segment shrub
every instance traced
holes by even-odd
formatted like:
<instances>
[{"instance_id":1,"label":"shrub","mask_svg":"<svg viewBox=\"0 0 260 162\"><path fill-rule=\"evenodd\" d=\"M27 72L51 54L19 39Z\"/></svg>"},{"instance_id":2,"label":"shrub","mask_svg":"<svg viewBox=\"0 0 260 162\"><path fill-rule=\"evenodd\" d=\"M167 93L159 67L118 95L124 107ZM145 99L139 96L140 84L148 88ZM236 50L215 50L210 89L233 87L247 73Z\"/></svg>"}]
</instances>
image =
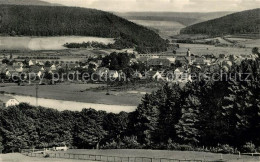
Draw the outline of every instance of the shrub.
<instances>
[{"instance_id":1,"label":"shrub","mask_svg":"<svg viewBox=\"0 0 260 162\"><path fill-rule=\"evenodd\" d=\"M183 151L193 151L194 150L193 146L189 145L179 145L177 149Z\"/></svg>"},{"instance_id":2,"label":"shrub","mask_svg":"<svg viewBox=\"0 0 260 162\"><path fill-rule=\"evenodd\" d=\"M167 146L167 150L177 150L179 148L179 144L176 143L170 139L169 138Z\"/></svg>"},{"instance_id":3,"label":"shrub","mask_svg":"<svg viewBox=\"0 0 260 162\"><path fill-rule=\"evenodd\" d=\"M256 152L260 153L260 145L258 148L257 146Z\"/></svg>"},{"instance_id":4,"label":"shrub","mask_svg":"<svg viewBox=\"0 0 260 162\"><path fill-rule=\"evenodd\" d=\"M235 153L235 149L231 146L227 145L229 144L223 144L225 145L220 145L214 150L218 153L222 153L226 154L230 153L231 154Z\"/></svg>"},{"instance_id":5,"label":"shrub","mask_svg":"<svg viewBox=\"0 0 260 162\"><path fill-rule=\"evenodd\" d=\"M130 137L124 137L123 141L121 142L123 143L125 148L132 149L140 149L141 147L141 146L137 141L137 137L136 136L132 136Z\"/></svg>"},{"instance_id":6,"label":"shrub","mask_svg":"<svg viewBox=\"0 0 260 162\"><path fill-rule=\"evenodd\" d=\"M49 158L50 156L50 154L46 154L45 153L44 158Z\"/></svg>"},{"instance_id":7,"label":"shrub","mask_svg":"<svg viewBox=\"0 0 260 162\"><path fill-rule=\"evenodd\" d=\"M255 145L251 142L247 142L246 144L242 146L241 151L241 152L248 153L252 153L256 151L255 149Z\"/></svg>"},{"instance_id":8,"label":"shrub","mask_svg":"<svg viewBox=\"0 0 260 162\"><path fill-rule=\"evenodd\" d=\"M113 141L109 143L108 141L105 145L104 145L100 148L105 149L118 149L118 143L113 140Z\"/></svg>"}]
</instances>

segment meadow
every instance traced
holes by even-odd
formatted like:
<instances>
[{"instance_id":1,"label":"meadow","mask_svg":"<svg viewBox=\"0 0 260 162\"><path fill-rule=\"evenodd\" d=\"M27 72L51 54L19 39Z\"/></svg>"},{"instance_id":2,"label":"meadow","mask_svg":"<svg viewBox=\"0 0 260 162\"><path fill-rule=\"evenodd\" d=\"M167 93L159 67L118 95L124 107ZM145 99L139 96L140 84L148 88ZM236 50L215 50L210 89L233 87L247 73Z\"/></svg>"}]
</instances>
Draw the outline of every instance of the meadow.
<instances>
[{"instance_id":1,"label":"meadow","mask_svg":"<svg viewBox=\"0 0 260 162\"><path fill-rule=\"evenodd\" d=\"M129 157L138 157L159 158L166 158L170 159L187 160L195 160L216 161L246 161L250 161L254 162L259 161L259 157L246 156L242 155L240 158L239 155L227 154L221 154L204 152L190 151L178 151L158 150L149 150L129 149L121 149L101 150L92 150L76 149L72 149L65 152L57 152L61 154L61 155L65 153L76 154L82 154L101 155L108 156ZM136 158L137 161L142 160L137 158Z\"/></svg>"},{"instance_id":2,"label":"meadow","mask_svg":"<svg viewBox=\"0 0 260 162\"><path fill-rule=\"evenodd\" d=\"M100 84L58 84L56 85L43 85L39 86L39 92L38 94L39 98L51 99L68 101L72 101L90 103L112 105L136 106L140 103L143 96L146 92L150 92L154 89L145 88L141 88L137 91L113 90L113 89L109 91L110 95L106 95L107 90L106 89L106 85ZM15 85L11 86L5 86L7 87L2 86L0 91L12 94L26 96L35 96L35 86L31 85L32 86L20 86ZM99 89L95 89L99 87Z\"/></svg>"},{"instance_id":3,"label":"meadow","mask_svg":"<svg viewBox=\"0 0 260 162\"><path fill-rule=\"evenodd\" d=\"M218 55L221 54L230 55L230 54L238 56L243 55L249 55L252 53L252 49L251 48L247 48L229 47L217 47L213 45L197 44L179 44L180 46L180 48L176 50L177 54L186 54L187 50L190 49L193 54L197 55L201 55L212 54L216 56L220 56Z\"/></svg>"},{"instance_id":4,"label":"meadow","mask_svg":"<svg viewBox=\"0 0 260 162\"><path fill-rule=\"evenodd\" d=\"M57 162L82 162L82 160L78 160L64 159L60 159L62 158L58 159L58 158L50 160L51 159L46 158L30 157L17 153L11 153L9 154L0 154L0 162L50 162L48 161Z\"/></svg>"}]
</instances>

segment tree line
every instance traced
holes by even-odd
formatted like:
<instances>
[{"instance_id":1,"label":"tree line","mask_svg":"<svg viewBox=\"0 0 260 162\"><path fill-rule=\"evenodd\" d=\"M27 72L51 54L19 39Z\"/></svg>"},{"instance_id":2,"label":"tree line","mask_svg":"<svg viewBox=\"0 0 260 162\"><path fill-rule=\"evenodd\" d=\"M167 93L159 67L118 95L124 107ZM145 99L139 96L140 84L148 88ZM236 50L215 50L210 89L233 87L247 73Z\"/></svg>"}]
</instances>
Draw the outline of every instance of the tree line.
<instances>
[{"instance_id":1,"label":"tree line","mask_svg":"<svg viewBox=\"0 0 260 162\"><path fill-rule=\"evenodd\" d=\"M166 84L156 91L145 95L136 110L130 113L122 112L118 114L104 112L91 109L84 109L80 112L72 111L59 111L52 109L31 106L23 103L17 106L0 109L0 145L6 153L21 148L40 148L57 146L65 143L72 148L134 148L157 149L210 151L214 152L233 153L240 151L245 152L250 152L259 151L260 141L260 75L260 59L255 60L245 60L239 65L234 65L230 71L226 80L200 80L189 83L183 88L175 84ZM236 74L241 77L235 78ZM239 74L250 74L249 76Z\"/></svg>"}]
</instances>

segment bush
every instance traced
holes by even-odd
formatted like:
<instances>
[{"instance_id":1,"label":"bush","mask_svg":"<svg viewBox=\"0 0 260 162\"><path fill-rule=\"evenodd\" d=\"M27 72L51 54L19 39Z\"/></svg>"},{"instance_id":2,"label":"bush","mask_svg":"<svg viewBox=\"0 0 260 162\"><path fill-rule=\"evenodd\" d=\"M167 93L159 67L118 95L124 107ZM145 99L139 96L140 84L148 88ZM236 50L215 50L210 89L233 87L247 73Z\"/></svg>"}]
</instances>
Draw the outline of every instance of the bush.
<instances>
[{"instance_id":1,"label":"bush","mask_svg":"<svg viewBox=\"0 0 260 162\"><path fill-rule=\"evenodd\" d=\"M113 141L109 143L108 141L105 145L101 146L102 149L118 149L118 143L113 140Z\"/></svg>"},{"instance_id":2,"label":"bush","mask_svg":"<svg viewBox=\"0 0 260 162\"><path fill-rule=\"evenodd\" d=\"M258 148L257 146L256 152L260 153L260 145Z\"/></svg>"},{"instance_id":3,"label":"bush","mask_svg":"<svg viewBox=\"0 0 260 162\"><path fill-rule=\"evenodd\" d=\"M235 153L235 149L231 146L227 145L229 144L223 144L225 145L220 145L216 148L215 149L216 153L222 153L226 154L230 153L231 154Z\"/></svg>"},{"instance_id":4,"label":"bush","mask_svg":"<svg viewBox=\"0 0 260 162\"><path fill-rule=\"evenodd\" d=\"M50 156L50 154L46 154L45 153L44 158L49 158Z\"/></svg>"},{"instance_id":5,"label":"bush","mask_svg":"<svg viewBox=\"0 0 260 162\"><path fill-rule=\"evenodd\" d=\"M124 137L122 141L117 142L113 140L112 142L108 143L107 143L100 148L107 149L140 149L143 147L137 142L137 138L136 136L132 136L130 137Z\"/></svg>"},{"instance_id":6,"label":"bush","mask_svg":"<svg viewBox=\"0 0 260 162\"><path fill-rule=\"evenodd\" d=\"M194 150L193 146L189 145L179 145L178 148L178 150L185 151L193 151Z\"/></svg>"},{"instance_id":7,"label":"bush","mask_svg":"<svg viewBox=\"0 0 260 162\"><path fill-rule=\"evenodd\" d=\"M246 144L242 146L241 151L241 152L248 153L252 153L256 151L255 149L255 145L251 142L247 142Z\"/></svg>"},{"instance_id":8,"label":"bush","mask_svg":"<svg viewBox=\"0 0 260 162\"><path fill-rule=\"evenodd\" d=\"M167 146L167 150L177 150L179 148L179 144L176 143L170 139L169 138Z\"/></svg>"},{"instance_id":9,"label":"bush","mask_svg":"<svg viewBox=\"0 0 260 162\"><path fill-rule=\"evenodd\" d=\"M130 149L140 149L141 147L141 146L137 141L137 137L136 136L132 136L130 137L124 137L123 141L122 141L124 145L125 148Z\"/></svg>"}]
</instances>

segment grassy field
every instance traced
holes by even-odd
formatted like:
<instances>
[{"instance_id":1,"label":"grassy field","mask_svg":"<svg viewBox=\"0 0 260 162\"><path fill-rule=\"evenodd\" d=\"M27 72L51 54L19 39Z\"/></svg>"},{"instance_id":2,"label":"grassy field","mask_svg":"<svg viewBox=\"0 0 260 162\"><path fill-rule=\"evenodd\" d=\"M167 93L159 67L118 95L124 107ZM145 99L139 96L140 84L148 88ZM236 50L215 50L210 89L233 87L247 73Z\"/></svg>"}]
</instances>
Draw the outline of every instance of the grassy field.
<instances>
[{"instance_id":1,"label":"grassy field","mask_svg":"<svg viewBox=\"0 0 260 162\"><path fill-rule=\"evenodd\" d=\"M165 158L183 160L198 160L215 161L219 161L221 158L226 161L255 161L255 162L260 160L259 157L243 156L242 155L240 159L238 155L227 154L223 154L209 153L204 152L184 151L177 151L157 150L135 150L137 149L129 150L119 150L121 149L115 150L80 150L74 149L76 150L70 150L66 151L66 153L79 154L83 154L102 155L109 156L130 157L139 157L160 158ZM60 152L61 154L65 152Z\"/></svg>"},{"instance_id":2,"label":"grassy field","mask_svg":"<svg viewBox=\"0 0 260 162\"><path fill-rule=\"evenodd\" d=\"M180 44L180 48L178 50L177 48L177 53L180 54L186 54L187 50L190 49L192 53L198 55L213 54L217 56L220 54L225 54L230 55L228 54L239 55L248 55L252 53L252 49L251 48L247 48L229 47L216 47L213 45L195 44Z\"/></svg>"},{"instance_id":3,"label":"grassy field","mask_svg":"<svg viewBox=\"0 0 260 162\"><path fill-rule=\"evenodd\" d=\"M64 159L57 159L59 158L55 159L44 158L34 157L30 157L17 153L11 153L13 154L9 153L11 154L0 154L0 162L51 162L49 161L56 162L82 162L82 160L78 160Z\"/></svg>"},{"instance_id":4,"label":"grassy field","mask_svg":"<svg viewBox=\"0 0 260 162\"><path fill-rule=\"evenodd\" d=\"M133 91L131 90L124 91L110 89L110 95L106 95L106 85L98 84L59 84L57 85L43 85L39 86L39 92L38 94L39 98L53 99L58 100L73 101L89 103L103 104L112 105L119 105L136 106L140 103L143 96L146 92L150 92L154 89L146 88L142 88ZM0 84L1 88L0 92L1 91L12 94L28 96L35 96L35 86L21 86L13 85L5 86ZM99 90L96 90L97 87L104 87Z\"/></svg>"},{"instance_id":5,"label":"grassy field","mask_svg":"<svg viewBox=\"0 0 260 162\"><path fill-rule=\"evenodd\" d=\"M130 157L130 162L134 161L133 157L143 157L154 158L154 162L160 161L160 160L155 158L165 158L183 160L202 160L214 162L220 161L235 162L258 162L260 161L259 157L245 156L244 155L240 157L238 155L224 154L219 154L202 152L184 151L177 151L155 150L69 150L65 152L51 152L54 153L60 153L61 158L62 157L68 157L64 155L64 153L79 154L87 154L96 155L111 156L126 157ZM59 158L43 158L41 154L41 156L34 157L30 157L17 153L10 153L8 154L0 154L0 162L50 162L48 161L57 162L80 162L84 160L71 159ZM143 161L139 158L134 159L136 162L140 162ZM147 159L144 159L143 162L151 162ZM110 157L110 161L114 161L114 157ZM166 160L162 160L162 162L169 162ZM120 159L115 159L116 160L120 161ZM124 161L127 160L126 158Z\"/></svg>"}]
</instances>

